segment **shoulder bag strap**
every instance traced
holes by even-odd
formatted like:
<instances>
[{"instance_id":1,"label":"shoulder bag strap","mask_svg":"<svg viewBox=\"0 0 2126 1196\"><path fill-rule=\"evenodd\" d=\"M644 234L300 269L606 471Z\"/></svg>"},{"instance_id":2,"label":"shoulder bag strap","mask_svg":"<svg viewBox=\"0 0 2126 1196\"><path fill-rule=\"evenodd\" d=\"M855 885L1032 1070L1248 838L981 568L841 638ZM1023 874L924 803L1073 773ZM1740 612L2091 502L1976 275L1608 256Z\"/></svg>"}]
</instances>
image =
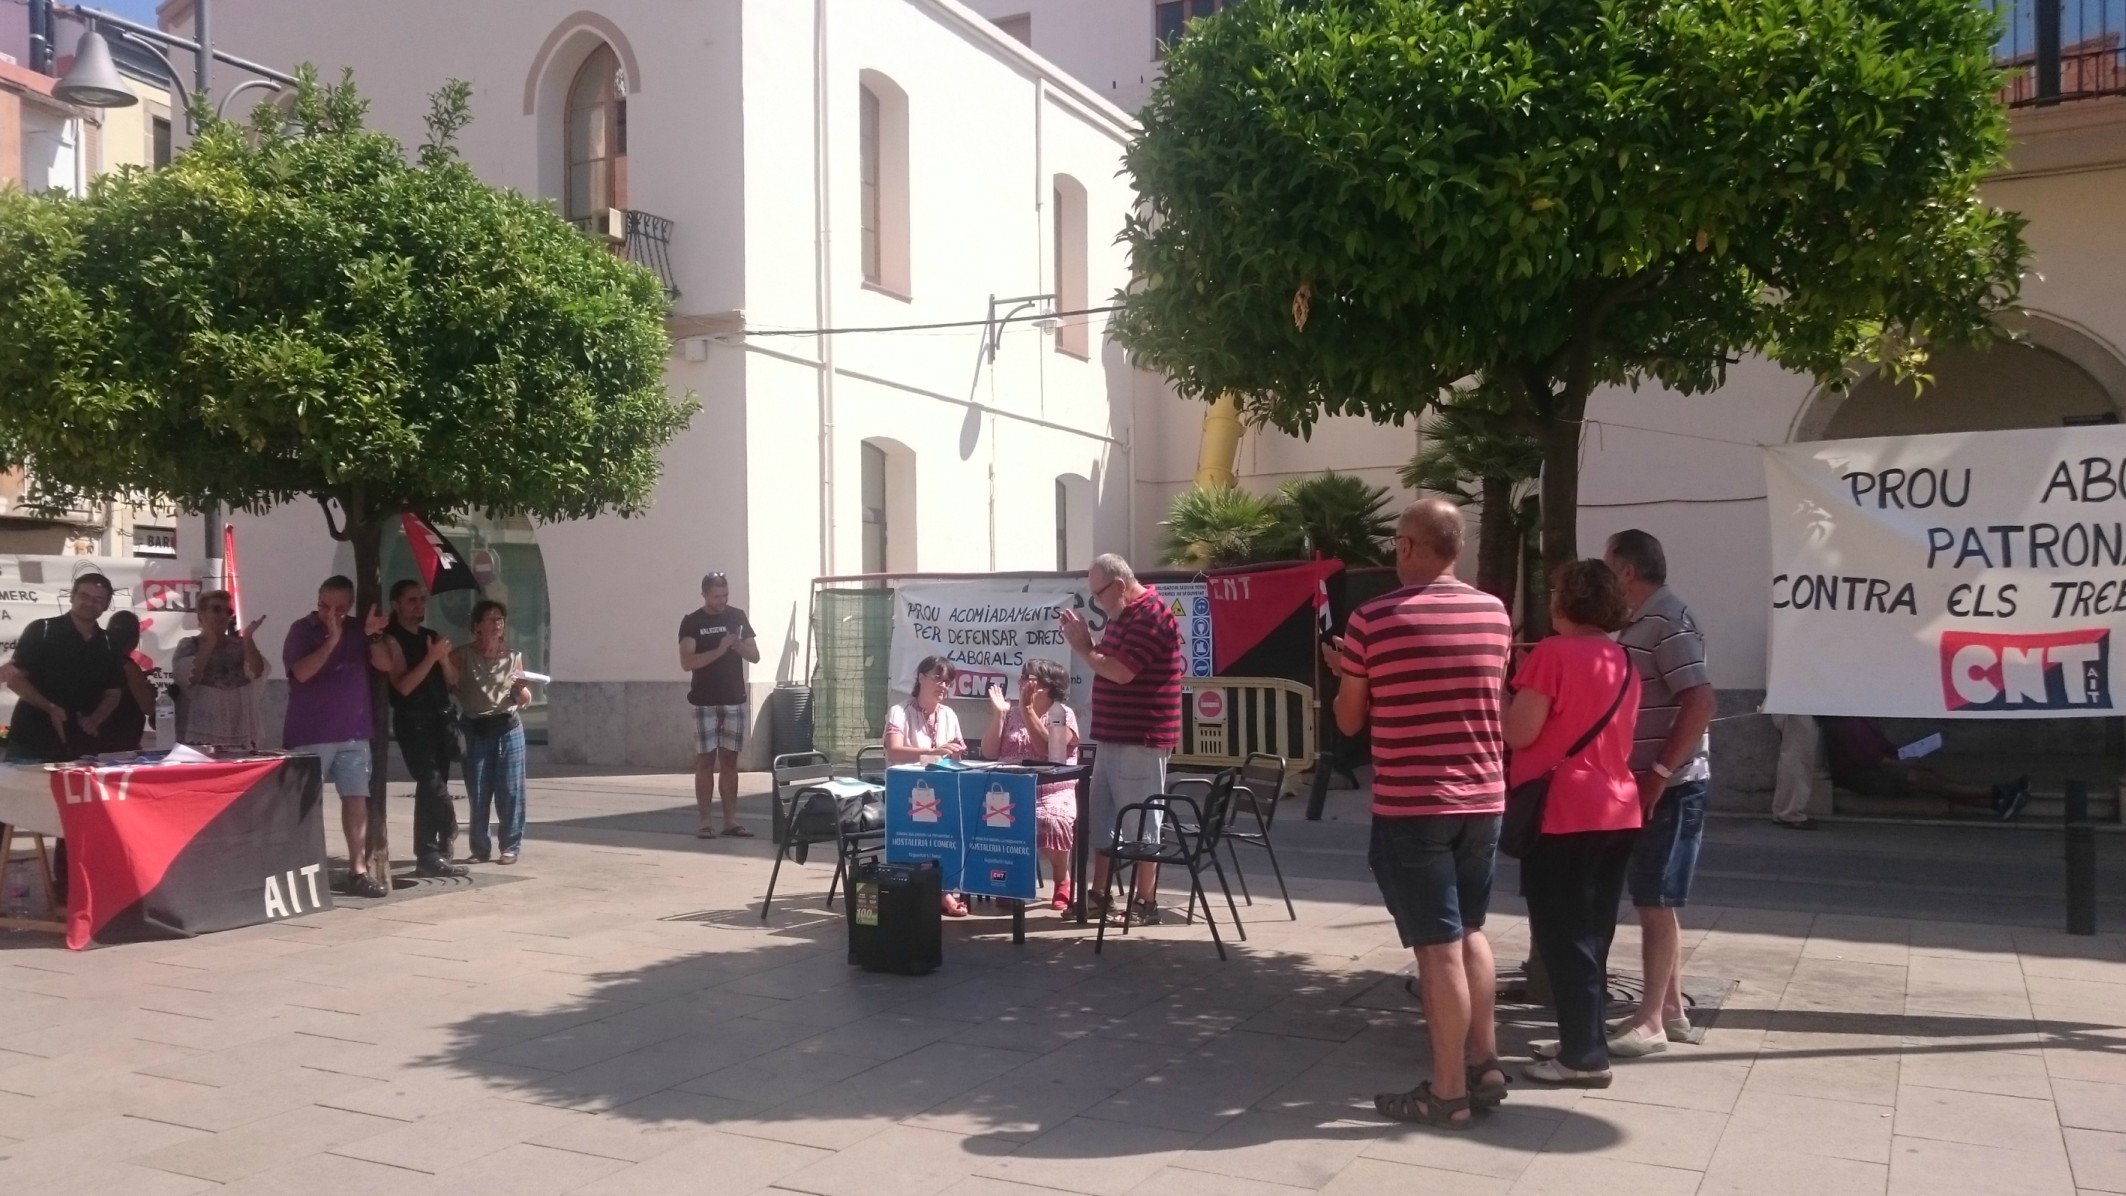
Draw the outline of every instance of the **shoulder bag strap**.
<instances>
[{"instance_id":1,"label":"shoulder bag strap","mask_svg":"<svg viewBox=\"0 0 2126 1196\"><path fill-rule=\"evenodd\" d=\"M1627 653L1625 678L1608 710L1569 748L1552 770L1575 758L1590 746L1612 721L1628 691L1633 676L1631 663Z\"/></svg>"}]
</instances>

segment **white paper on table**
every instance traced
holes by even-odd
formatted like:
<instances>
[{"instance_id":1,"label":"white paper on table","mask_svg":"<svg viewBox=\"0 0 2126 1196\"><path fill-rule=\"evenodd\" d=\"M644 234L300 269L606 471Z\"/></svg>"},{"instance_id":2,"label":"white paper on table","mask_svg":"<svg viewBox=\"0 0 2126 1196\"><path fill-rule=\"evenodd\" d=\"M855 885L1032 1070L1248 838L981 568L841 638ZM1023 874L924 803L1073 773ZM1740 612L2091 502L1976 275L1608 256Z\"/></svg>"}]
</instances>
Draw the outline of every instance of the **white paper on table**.
<instances>
[{"instance_id":1,"label":"white paper on table","mask_svg":"<svg viewBox=\"0 0 2126 1196\"><path fill-rule=\"evenodd\" d=\"M183 764L212 763L216 762L215 757L203 753L194 748L180 743L169 750L160 762L164 764Z\"/></svg>"},{"instance_id":2,"label":"white paper on table","mask_svg":"<svg viewBox=\"0 0 2126 1196\"><path fill-rule=\"evenodd\" d=\"M1941 749L1944 741L1942 735L1938 732L1912 742L1899 749L1897 757L1901 760L1911 760L1924 757Z\"/></svg>"}]
</instances>

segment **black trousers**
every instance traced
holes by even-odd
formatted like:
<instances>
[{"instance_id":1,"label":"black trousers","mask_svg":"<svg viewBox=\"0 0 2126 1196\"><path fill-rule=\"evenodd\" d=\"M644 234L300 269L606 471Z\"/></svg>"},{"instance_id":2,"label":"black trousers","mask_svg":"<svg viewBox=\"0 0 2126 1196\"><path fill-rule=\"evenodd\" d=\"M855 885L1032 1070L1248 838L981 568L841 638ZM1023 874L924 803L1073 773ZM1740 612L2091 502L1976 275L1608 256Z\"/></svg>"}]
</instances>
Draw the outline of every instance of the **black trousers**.
<instances>
[{"instance_id":1,"label":"black trousers","mask_svg":"<svg viewBox=\"0 0 2126 1196\"><path fill-rule=\"evenodd\" d=\"M393 716L394 733L407 767L415 781L414 842L416 859L450 858L458 830L457 818L447 788L450 763L455 753L456 736L450 720L445 713L398 711Z\"/></svg>"},{"instance_id":2,"label":"black trousers","mask_svg":"<svg viewBox=\"0 0 2126 1196\"><path fill-rule=\"evenodd\" d=\"M1620 830L1542 836L1520 866L1533 944L1551 978L1561 1044L1559 1061L1568 1068L1584 1071L1604 1070L1609 1064L1605 1025L1608 958L1637 830Z\"/></svg>"}]
</instances>

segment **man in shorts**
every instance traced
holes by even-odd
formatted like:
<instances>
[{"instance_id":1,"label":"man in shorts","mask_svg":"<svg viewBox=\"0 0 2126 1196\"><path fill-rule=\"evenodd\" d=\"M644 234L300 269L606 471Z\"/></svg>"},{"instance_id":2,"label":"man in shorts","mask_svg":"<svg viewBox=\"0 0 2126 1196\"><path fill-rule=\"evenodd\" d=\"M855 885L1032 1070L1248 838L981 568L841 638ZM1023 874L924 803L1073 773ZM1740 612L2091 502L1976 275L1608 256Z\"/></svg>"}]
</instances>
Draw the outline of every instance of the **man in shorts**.
<instances>
[{"instance_id":1,"label":"man in shorts","mask_svg":"<svg viewBox=\"0 0 2126 1196\"><path fill-rule=\"evenodd\" d=\"M381 643L389 620L374 608L363 621L354 617L355 583L343 576L333 576L320 586L316 611L292 623L284 641L283 658L289 680L282 746L288 751L318 756L323 779L335 787L341 800L341 820L348 847L349 869L345 892L356 897L381 898L390 892L390 877L371 876L368 864L369 794L372 767L371 738L373 724L371 698L372 646Z\"/></svg>"},{"instance_id":2,"label":"man in shorts","mask_svg":"<svg viewBox=\"0 0 2126 1196\"><path fill-rule=\"evenodd\" d=\"M1610 537L1604 558L1621 582L1632 613L1617 642L1626 649L1641 679L1641 697L1636 719L1631 766L1639 785L1645 822L1634 851L1627 883L1642 934L1644 992L1638 1012L1616 1027L1608 1045L1612 1057L1628 1058L1663 1052L1671 1041L1690 1042L1691 1029L1681 995L1682 958L1679 911L1687 904L1700 849L1709 783L1709 727L1717 707L1706 663L1704 639L1686 605L1666 584L1666 556L1658 539L1635 528Z\"/></svg>"},{"instance_id":3,"label":"man in shorts","mask_svg":"<svg viewBox=\"0 0 2126 1196\"><path fill-rule=\"evenodd\" d=\"M1089 789L1088 817L1095 844L1111 841L1119 809L1165 791L1167 760L1179 744L1181 680L1184 671L1180 630L1174 615L1157 593L1138 580L1128 562L1115 553L1095 558L1086 577L1092 601L1108 620L1096 645L1085 617L1075 610L1062 611L1059 628L1072 649L1094 672L1091 737L1096 749ZM1086 900L1095 914L1132 925L1155 924L1161 919L1157 900L1158 870L1155 865L1137 864L1134 896L1124 911L1101 909L1109 890L1110 858L1097 854ZM1163 831L1157 812L1142 812L1122 831L1144 843L1157 844Z\"/></svg>"},{"instance_id":4,"label":"man in shorts","mask_svg":"<svg viewBox=\"0 0 2126 1196\"><path fill-rule=\"evenodd\" d=\"M722 796L722 835L751 838L753 833L738 820L738 755L744 747L750 713L743 663L760 660L756 636L743 610L729 604L730 585L724 572L711 572L702 579L702 606L684 616L679 632L679 666L693 677L688 697L693 712L696 737L695 791L698 814L697 838L712 839L719 835L714 823L714 802L719 782Z\"/></svg>"},{"instance_id":5,"label":"man in shorts","mask_svg":"<svg viewBox=\"0 0 2126 1196\"><path fill-rule=\"evenodd\" d=\"M1402 944L1414 953L1432 1053L1432 1077L1408 1092L1377 1094L1376 1109L1392 1119L1455 1129L1469 1128L1472 1104L1487 1107L1504 1099L1507 1078L1498 1060L1494 1011L1496 987L1494 956L1484 932L1504 802L1504 740L1500 712L1511 643L1511 622L1500 600L1457 579L1452 572L1464 545L1464 524L1458 507L1428 498L1411 504L1400 517L1395 542L1399 589L1364 604L1351 614L1344 639L1324 645L1328 664L1342 675L1334 706L1337 725L1346 736L1369 730L1375 770L1369 862Z\"/></svg>"}]
</instances>

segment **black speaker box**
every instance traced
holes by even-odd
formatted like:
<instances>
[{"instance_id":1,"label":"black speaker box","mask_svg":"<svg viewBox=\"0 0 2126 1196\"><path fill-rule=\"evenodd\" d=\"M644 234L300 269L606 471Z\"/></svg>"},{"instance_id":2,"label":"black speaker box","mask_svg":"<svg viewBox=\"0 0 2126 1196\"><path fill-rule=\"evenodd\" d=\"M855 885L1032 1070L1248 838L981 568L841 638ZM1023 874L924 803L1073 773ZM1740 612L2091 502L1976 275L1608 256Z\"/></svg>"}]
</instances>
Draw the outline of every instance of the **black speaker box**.
<instances>
[{"instance_id":1,"label":"black speaker box","mask_svg":"<svg viewBox=\"0 0 2126 1196\"><path fill-rule=\"evenodd\" d=\"M850 880L845 904L850 963L869 971L921 976L936 969L942 964L941 877L935 864L891 865L865 860Z\"/></svg>"}]
</instances>

